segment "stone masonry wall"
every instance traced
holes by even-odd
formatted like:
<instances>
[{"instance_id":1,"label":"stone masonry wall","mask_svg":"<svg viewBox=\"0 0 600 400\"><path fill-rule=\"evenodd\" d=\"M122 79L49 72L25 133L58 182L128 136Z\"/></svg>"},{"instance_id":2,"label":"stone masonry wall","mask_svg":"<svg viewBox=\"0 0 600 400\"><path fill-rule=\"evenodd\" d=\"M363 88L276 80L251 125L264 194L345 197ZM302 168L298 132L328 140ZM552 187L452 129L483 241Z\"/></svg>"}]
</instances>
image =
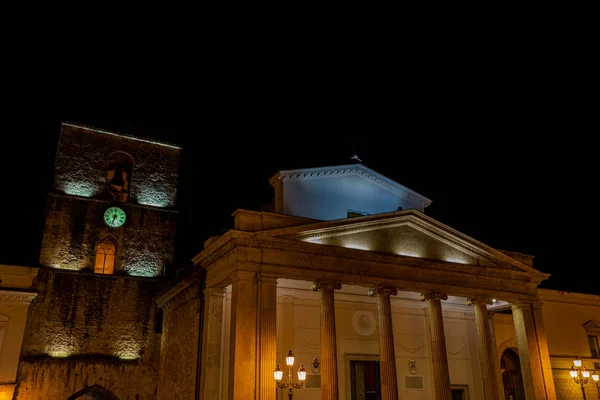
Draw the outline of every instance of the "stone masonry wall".
<instances>
[{"instance_id":1,"label":"stone masonry wall","mask_svg":"<svg viewBox=\"0 0 600 400\"><path fill-rule=\"evenodd\" d=\"M196 282L168 302L164 309L163 332L161 346L161 364L159 377L158 400L193 400L196 387L197 363L199 332L201 301L200 283Z\"/></svg>"},{"instance_id":2,"label":"stone masonry wall","mask_svg":"<svg viewBox=\"0 0 600 400\"><path fill-rule=\"evenodd\" d=\"M40 263L45 266L71 270L93 269L97 245L100 240L109 236L117 241L117 258L115 268L116 274L152 277L163 274L164 266L172 263L174 252L177 212L144 207L125 203L119 206L127 213L127 219L123 227L116 229L108 227L103 221L104 212L111 204L104 201L92 201L75 197L50 194L48 197L46 222L40 254Z\"/></svg>"},{"instance_id":3,"label":"stone masonry wall","mask_svg":"<svg viewBox=\"0 0 600 400\"><path fill-rule=\"evenodd\" d=\"M557 397L557 400L582 400L583 397L580 385L575 383L572 378L568 377L564 377L562 378L556 377L556 371L554 379ZM586 395L587 399L595 399L598 394L596 387L592 379L590 377L588 384L584 385Z\"/></svg>"},{"instance_id":4,"label":"stone masonry wall","mask_svg":"<svg viewBox=\"0 0 600 400\"><path fill-rule=\"evenodd\" d=\"M130 202L159 207L174 208L176 201L180 149L172 146L166 146L148 141L95 131L91 129L63 124L57 153L55 179L53 185L54 192L101 199L105 193L107 165L110 155L118 151L125 152L133 158L133 166L130 189Z\"/></svg>"},{"instance_id":5,"label":"stone masonry wall","mask_svg":"<svg viewBox=\"0 0 600 400\"><path fill-rule=\"evenodd\" d=\"M66 360L47 360L25 361L20 365L21 375L25 379L17 388L15 394L15 400L66 400L72 395L87 387L98 385L109 390L121 400L149 400L156 399L156 376L155 371L147 366L133 363L108 363L101 360L89 360L85 361L64 359ZM81 396L78 400L84 400Z\"/></svg>"},{"instance_id":6,"label":"stone masonry wall","mask_svg":"<svg viewBox=\"0 0 600 400\"><path fill-rule=\"evenodd\" d=\"M117 276L67 272L41 269L33 286L39 294L30 306L18 374L17 400L26 399L64 399L87 386L98 384L111 390L121 399L156 399L156 394L160 336L154 330L155 317L157 309L154 302L157 291L156 280ZM41 393L54 393L47 397L35 397Z\"/></svg>"}]
</instances>

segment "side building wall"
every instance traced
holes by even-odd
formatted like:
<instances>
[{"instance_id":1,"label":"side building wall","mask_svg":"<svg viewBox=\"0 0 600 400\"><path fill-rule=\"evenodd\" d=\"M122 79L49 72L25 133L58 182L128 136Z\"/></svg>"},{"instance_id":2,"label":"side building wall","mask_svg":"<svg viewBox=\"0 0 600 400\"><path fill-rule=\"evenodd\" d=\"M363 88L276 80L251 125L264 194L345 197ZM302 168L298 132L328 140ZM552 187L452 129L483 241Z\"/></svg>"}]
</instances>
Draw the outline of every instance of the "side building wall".
<instances>
[{"instance_id":1,"label":"side building wall","mask_svg":"<svg viewBox=\"0 0 600 400\"><path fill-rule=\"evenodd\" d=\"M592 357L587 333L583 326L587 321L594 320L600 322L600 296L574 293L568 293L551 290L540 289L540 298L542 302L542 313L545 331L550 355L557 400L582 400L582 394L580 385L575 383L569 372L575 356L582 360L582 365L591 371L593 370L600 371L600 359ZM496 342L499 363L503 352L509 348L518 354L518 349L513 319L512 315L499 313L493 316L496 336ZM590 377L588 384L583 385L588 399L594 399L598 395L596 386Z\"/></svg>"},{"instance_id":2,"label":"side building wall","mask_svg":"<svg viewBox=\"0 0 600 400\"><path fill-rule=\"evenodd\" d=\"M33 287L40 293L30 307L22 349L15 394L15 400L64 399L88 387L97 385L115 394L120 400L135 399L155 399L157 390L160 334L155 333L156 308L154 301L158 289L156 280L58 271L46 269L40 271Z\"/></svg>"},{"instance_id":3,"label":"side building wall","mask_svg":"<svg viewBox=\"0 0 600 400\"><path fill-rule=\"evenodd\" d=\"M158 303L163 309L163 330L160 347L160 365L158 389L158 400L165 400L175 399L182 400L194 400L199 380L198 372L198 362L201 352L199 351L202 308L203 304L202 297L202 283L200 279L193 277L181 282L158 299Z\"/></svg>"}]
</instances>

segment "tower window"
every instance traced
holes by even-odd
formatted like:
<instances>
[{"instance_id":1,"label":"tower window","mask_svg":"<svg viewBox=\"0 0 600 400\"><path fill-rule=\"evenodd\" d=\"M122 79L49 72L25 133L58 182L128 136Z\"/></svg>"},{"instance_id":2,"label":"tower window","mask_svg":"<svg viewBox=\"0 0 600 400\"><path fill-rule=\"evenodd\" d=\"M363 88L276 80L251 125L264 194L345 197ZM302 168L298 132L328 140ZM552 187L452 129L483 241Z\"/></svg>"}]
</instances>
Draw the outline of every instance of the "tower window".
<instances>
[{"instance_id":1,"label":"tower window","mask_svg":"<svg viewBox=\"0 0 600 400\"><path fill-rule=\"evenodd\" d=\"M589 335L588 338L589 341L591 354L592 358L600 358L600 353L599 336L591 335Z\"/></svg>"},{"instance_id":2,"label":"tower window","mask_svg":"<svg viewBox=\"0 0 600 400\"><path fill-rule=\"evenodd\" d=\"M114 266L116 254L116 245L113 240L109 238L105 238L99 243L97 247L95 265L94 272L100 274L113 274L114 270Z\"/></svg>"},{"instance_id":3,"label":"tower window","mask_svg":"<svg viewBox=\"0 0 600 400\"><path fill-rule=\"evenodd\" d=\"M130 156L122 152L118 152L111 155L109 159L108 164L106 180L107 188L113 195L116 202L127 202L129 192L132 168L132 160Z\"/></svg>"}]
</instances>

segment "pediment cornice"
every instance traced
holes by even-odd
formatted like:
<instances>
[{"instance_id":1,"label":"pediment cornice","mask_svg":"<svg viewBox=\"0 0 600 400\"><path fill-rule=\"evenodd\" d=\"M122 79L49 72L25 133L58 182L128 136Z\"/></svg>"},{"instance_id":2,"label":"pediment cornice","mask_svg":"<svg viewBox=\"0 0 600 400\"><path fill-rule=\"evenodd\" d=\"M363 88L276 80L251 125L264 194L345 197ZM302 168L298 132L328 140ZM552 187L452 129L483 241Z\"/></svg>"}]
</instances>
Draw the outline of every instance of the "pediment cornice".
<instances>
[{"instance_id":1,"label":"pediment cornice","mask_svg":"<svg viewBox=\"0 0 600 400\"><path fill-rule=\"evenodd\" d=\"M594 320L590 320L585 323L582 326L589 335L600 335L600 324L598 321Z\"/></svg>"},{"instance_id":2,"label":"pediment cornice","mask_svg":"<svg viewBox=\"0 0 600 400\"><path fill-rule=\"evenodd\" d=\"M319 277L326 279L333 278L341 281L345 284L369 286L378 285L396 286L404 290L415 291L436 290L459 296L479 294L504 299L513 299L521 297L531 299L535 292L539 276L527 272L504 269L486 266L454 263L445 261L404 256L390 253L365 251L342 247L324 245L277 237L235 237L231 236L225 241L197 257L197 264L206 270L207 286L224 287L231 283L230 278L234 270L267 273L290 279L309 280Z\"/></svg>"},{"instance_id":3,"label":"pediment cornice","mask_svg":"<svg viewBox=\"0 0 600 400\"><path fill-rule=\"evenodd\" d=\"M423 209L431 204L431 200L408 188L365 166L361 164L352 164L348 165L331 166L294 170L280 171L269 180L273 187L278 179L284 180L307 179L337 177L347 175L356 175L368 180L393 193L398 196L406 199L415 204L419 204Z\"/></svg>"}]
</instances>

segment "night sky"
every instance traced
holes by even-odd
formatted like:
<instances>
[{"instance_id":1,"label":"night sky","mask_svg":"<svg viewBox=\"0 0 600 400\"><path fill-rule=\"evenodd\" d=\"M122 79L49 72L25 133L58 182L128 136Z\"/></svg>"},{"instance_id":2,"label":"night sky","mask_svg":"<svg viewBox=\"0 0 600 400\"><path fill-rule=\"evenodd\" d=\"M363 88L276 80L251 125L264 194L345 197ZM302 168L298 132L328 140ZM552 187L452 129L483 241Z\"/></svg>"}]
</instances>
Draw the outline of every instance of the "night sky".
<instances>
[{"instance_id":1,"label":"night sky","mask_svg":"<svg viewBox=\"0 0 600 400\"><path fill-rule=\"evenodd\" d=\"M55 153L62 120L174 143L183 146L178 201L181 212L178 227L176 266L190 265L190 259L202 249L204 240L232 228L231 213L238 208L257 209L274 198L268 179L279 170L350 163L350 157L356 152L365 165L433 200L426 214L492 247L535 255L534 267L554 275L541 286L568 291L600 293L600 283L596 276L599 262L596 226L599 222L594 185L598 185L596 149L585 137L588 132L572 114L562 115L559 108L527 108L527 100L516 104L481 104L475 99L472 103L456 105L450 108L415 105L411 108L369 107L327 108L327 101L303 107L267 104L212 113L217 106L202 111L202 117L134 121L64 112L57 117L32 117L28 120L16 120L4 126L4 176L2 201L4 238L0 254L0 264L37 265L44 221L45 197L51 186Z\"/></svg>"}]
</instances>

